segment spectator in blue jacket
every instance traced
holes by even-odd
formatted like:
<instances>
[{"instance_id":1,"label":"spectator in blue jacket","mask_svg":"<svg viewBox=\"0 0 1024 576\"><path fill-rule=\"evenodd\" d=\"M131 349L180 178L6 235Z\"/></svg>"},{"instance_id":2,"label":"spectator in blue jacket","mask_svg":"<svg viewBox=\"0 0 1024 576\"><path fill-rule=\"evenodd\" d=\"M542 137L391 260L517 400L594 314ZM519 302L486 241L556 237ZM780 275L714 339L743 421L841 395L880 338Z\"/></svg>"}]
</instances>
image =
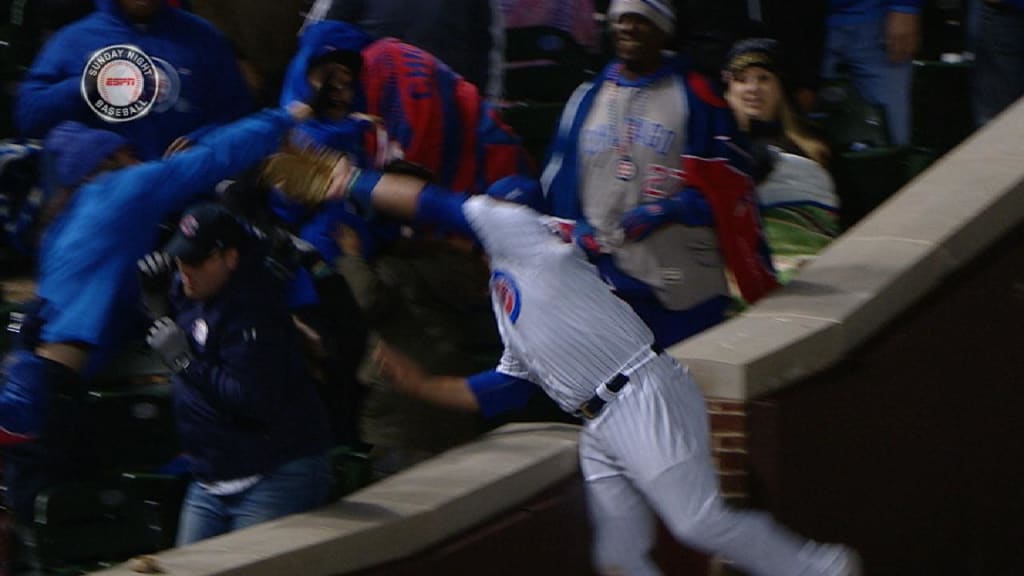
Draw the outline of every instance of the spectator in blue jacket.
<instances>
[{"instance_id":1,"label":"spectator in blue jacket","mask_svg":"<svg viewBox=\"0 0 1024 576\"><path fill-rule=\"evenodd\" d=\"M911 104L912 58L920 43L920 14L923 0L830 0L822 75L827 78L836 76L839 68L844 66L856 90L868 101L882 105L886 112L892 144L908 145L911 135Z\"/></svg>"},{"instance_id":2,"label":"spectator in blue jacket","mask_svg":"<svg viewBox=\"0 0 1024 576\"><path fill-rule=\"evenodd\" d=\"M49 190L42 211L53 222L44 236L40 253L36 309L23 324L19 348L11 353L5 364L5 382L0 391L0 445L16 445L3 462L6 482L18 522L31 521L35 494L58 479L69 479L89 464L86 450L89 436L79 428L79 400L86 394L82 380L96 370L140 316L136 263L157 241L159 222L183 209L223 179L242 170L276 150L285 131L310 114L309 106L299 105L257 114L215 131L202 142L169 160L139 163L128 150L126 139L112 132L89 128L77 122L64 122L51 132L45 143L45 169Z\"/></svg>"},{"instance_id":3,"label":"spectator in blue jacket","mask_svg":"<svg viewBox=\"0 0 1024 576\"><path fill-rule=\"evenodd\" d=\"M247 233L244 225L224 208L215 204L202 204L187 211L166 251L178 265L170 295L174 320L166 316L154 322L147 340L174 373L173 381L176 420L182 447L189 459L193 476L182 508L177 543L183 545L318 506L323 502L330 488L327 454L330 438L326 415L304 357L301 338L287 307L284 284L266 268L263 244Z\"/></svg>"},{"instance_id":4,"label":"spectator in blue jacket","mask_svg":"<svg viewBox=\"0 0 1024 576\"><path fill-rule=\"evenodd\" d=\"M159 159L170 148L177 151L200 137L202 128L235 119L253 110L253 101L229 44L209 23L185 11L170 7L165 0L97 0L97 11L55 33L37 57L21 85L15 108L15 121L23 136L41 137L62 121L73 120L117 133L127 139L141 160Z\"/></svg>"},{"instance_id":5,"label":"spectator in blue jacket","mask_svg":"<svg viewBox=\"0 0 1024 576\"><path fill-rule=\"evenodd\" d=\"M361 50L374 40L359 28L332 22L311 26L302 35L298 51L289 66L280 100L286 102L297 99L318 101L319 114L298 126L292 137L293 143L302 146L312 145L346 154L355 159L360 166L370 166L366 148L367 138L377 134L378 122L364 113L366 99L359 81L362 64ZM309 209L276 193L271 195L271 204L276 215L301 231L300 235L317 247L329 263L340 255L328 229L337 224L330 216L338 211L330 209ZM386 141L386 136L381 135L380 141Z\"/></svg>"}]
</instances>

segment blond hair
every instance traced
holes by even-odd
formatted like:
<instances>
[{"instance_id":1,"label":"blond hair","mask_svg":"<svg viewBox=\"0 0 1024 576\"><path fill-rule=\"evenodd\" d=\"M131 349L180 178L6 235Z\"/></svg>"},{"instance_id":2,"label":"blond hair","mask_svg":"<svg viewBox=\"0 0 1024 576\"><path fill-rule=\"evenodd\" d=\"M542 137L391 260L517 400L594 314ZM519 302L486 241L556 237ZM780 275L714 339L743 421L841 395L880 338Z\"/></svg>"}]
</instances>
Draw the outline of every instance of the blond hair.
<instances>
[{"instance_id":1,"label":"blond hair","mask_svg":"<svg viewBox=\"0 0 1024 576\"><path fill-rule=\"evenodd\" d=\"M812 133L804 119L795 113L787 97L784 95L780 102L780 117L784 135L795 144L807 157L821 165L827 167L831 158L831 152L827 144L823 139Z\"/></svg>"}]
</instances>

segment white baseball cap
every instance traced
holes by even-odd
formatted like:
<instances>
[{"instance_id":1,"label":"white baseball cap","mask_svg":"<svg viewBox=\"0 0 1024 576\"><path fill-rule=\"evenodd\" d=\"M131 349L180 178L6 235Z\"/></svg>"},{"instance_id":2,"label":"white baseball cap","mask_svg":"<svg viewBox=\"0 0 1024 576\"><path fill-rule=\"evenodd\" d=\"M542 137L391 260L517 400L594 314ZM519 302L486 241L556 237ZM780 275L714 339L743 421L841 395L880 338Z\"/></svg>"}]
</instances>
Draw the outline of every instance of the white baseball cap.
<instances>
[{"instance_id":1,"label":"white baseball cap","mask_svg":"<svg viewBox=\"0 0 1024 576\"><path fill-rule=\"evenodd\" d=\"M623 14L638 14L651 20L655 25L669 36L673 35L676 21L675 9L672 3L659 0L612 0L608 12L609 23L615 24Z\"/></svg>"}]
</instances>

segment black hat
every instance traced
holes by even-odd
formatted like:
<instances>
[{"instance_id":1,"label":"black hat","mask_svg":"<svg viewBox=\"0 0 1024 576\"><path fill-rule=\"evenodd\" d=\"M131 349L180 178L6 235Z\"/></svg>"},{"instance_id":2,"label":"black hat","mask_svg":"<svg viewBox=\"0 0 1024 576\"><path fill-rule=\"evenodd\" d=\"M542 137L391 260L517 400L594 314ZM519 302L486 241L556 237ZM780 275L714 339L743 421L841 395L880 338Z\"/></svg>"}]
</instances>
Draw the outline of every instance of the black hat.
<instances>
[{"instance_id":1,"label":"black hat","mask_svg":"<svg viewBox=\"0 0 1024 576\"><path fill-rule=\"evenodd\" d=\"M729 52L726 61L726 70L730 72L739 72L753 66L764 68L778 76L782 76L782 67L781 48L776 40L769 38L748 38L735 43Z\"/></svg>"},{"instance_id":2,"label":"black hat","mask_svg":"<svg viewBox=\"0 0 1024 576\"><path fill-rule=\"evenodd\" d=\"M208 203L191 207L180 219L177 231L167 246L166 251L170 256L178 258L188 264L197 264L205 260L215 250L239 246L244 237L244 229L240 221L224 207L218 204Z\"/></svg>"}]
</instances>

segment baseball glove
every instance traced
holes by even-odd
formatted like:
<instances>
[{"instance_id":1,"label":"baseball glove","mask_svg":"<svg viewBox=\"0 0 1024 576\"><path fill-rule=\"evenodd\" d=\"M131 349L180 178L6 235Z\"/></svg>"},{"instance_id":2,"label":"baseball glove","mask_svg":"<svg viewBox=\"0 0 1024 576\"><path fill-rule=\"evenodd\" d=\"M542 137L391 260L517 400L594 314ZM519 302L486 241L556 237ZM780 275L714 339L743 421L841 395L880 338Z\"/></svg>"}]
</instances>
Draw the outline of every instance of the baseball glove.
<instances>
[{"instance_id":1,"label":"baseball glove","mask_svg":"<svg viewBox=\"0 0 1024 576\"><path fill-rule=\"evenodd\" d=\"M281 151L269 157L264 163L261 178L263 184L277 189L290 199L308 205L316 205L333 198L340 197L346 188L347 179L351 177L352 165L342 153L312 144L300 145L286 144Z\"/></svg>"}]
</instances>

